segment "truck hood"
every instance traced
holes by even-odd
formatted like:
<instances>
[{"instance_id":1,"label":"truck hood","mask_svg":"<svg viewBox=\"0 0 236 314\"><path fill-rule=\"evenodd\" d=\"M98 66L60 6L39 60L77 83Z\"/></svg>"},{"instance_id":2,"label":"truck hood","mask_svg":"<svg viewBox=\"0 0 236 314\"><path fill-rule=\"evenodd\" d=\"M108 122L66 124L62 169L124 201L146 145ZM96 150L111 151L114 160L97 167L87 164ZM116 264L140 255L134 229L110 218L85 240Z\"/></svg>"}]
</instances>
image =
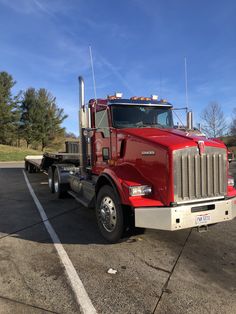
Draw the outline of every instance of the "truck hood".
<instances>
[{"instance_id":1,"label":"truck hood","mask_svg":"<svg viewBox=\"0 0 236 314\"><path fill-rule=\"evenodd\" d=\"M186 147L196 146L199 140L204 141L205 145L214 147L225 148L224 144L218 141L214 141L213 139L208 139L205 137L195 135L190 133L186 131L182 131L175 129L169 129L147 128L128 128L126 129L122 129L122 133L131 136L150 142L161 145L163 147L173 150L180 149Z\"/></svg>"}]
</instances>

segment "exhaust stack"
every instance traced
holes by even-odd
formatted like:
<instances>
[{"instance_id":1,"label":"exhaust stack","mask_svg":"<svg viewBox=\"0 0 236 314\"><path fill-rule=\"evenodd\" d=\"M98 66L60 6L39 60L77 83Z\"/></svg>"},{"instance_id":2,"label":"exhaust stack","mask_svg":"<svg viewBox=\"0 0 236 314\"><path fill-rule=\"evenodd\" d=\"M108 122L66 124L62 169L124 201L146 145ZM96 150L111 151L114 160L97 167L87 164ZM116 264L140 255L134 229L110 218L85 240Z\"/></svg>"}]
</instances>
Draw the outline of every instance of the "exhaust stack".
<instances>
[{"instance_id":1,"label":"exhaust stack","mask_svg":"<svg viewBox=\"0 0 236 314\"><path fill-rule=\"evenodd\" d=\"M193 115L192 111L188 111L187 114L187 129L191 130L192 128L193 130Z\"/></svg>"},{"instance_id":2,"label":"exhaust stack","mask_svg":"<svg viewBox=\"0 0 236 314\"><path fill-rule=\"evenodd\" d=\"M84 130L87 126L87 114L85 104L84 82L84 81L81 75L78 79L79 81L79 103L80 101L79 108L79 128L80 136L79 153L80 165L82 174L85 172L87 160L87 149L86 140L84 134Z\"/></svg>"},{"instance_id":3,"label":"exhaust stack","mask_svg":"<svg viewBox=\"0 0 236 314\"><path fill-rule=\"evenodd\" d=\"M82 109L84 109L85 103L84 85L84 81L82 76L79 76L79 93L80 105L80 109L84 108Z\"/></svg>"}]
</instances>

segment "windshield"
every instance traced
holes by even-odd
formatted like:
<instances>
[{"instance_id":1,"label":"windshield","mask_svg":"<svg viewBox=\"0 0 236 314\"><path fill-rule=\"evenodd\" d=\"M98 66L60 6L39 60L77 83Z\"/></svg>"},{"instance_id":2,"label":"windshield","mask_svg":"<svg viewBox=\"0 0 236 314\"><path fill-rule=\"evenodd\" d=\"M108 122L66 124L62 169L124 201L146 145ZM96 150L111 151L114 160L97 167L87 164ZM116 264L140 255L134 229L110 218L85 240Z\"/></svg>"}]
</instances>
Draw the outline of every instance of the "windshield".
<instances>
[{"instance_id":1,"label":"windshield","mask_svg":"<svg viewBox=\"0 0 236 314\"><path fill-rule=\"evenodd\" d=\"M113 126L116 128L131 128L146 127L169 128L173 127L172 110L169 108L153 106L149 106L121 105L112 105L112 112Z\"/></svg>"}]
</instances>

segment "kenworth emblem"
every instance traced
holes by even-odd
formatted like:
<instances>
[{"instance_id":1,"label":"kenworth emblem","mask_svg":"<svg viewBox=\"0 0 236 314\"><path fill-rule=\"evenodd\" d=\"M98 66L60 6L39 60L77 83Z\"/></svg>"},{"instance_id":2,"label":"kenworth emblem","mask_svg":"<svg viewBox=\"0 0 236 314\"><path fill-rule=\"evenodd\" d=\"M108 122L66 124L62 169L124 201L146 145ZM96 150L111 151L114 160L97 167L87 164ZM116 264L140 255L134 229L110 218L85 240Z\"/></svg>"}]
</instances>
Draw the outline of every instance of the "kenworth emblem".
<instances>
[{"instance_id":1,"label":"kenworth emblem","mask_svg":"<svg viewBox=\"0 0 236 314\"><path fill-rule=\"evenodd\" d=\"M155 151L143 151L140 153L144 156L150 156L155 155Z\"/></svg>"},{"instance_id":2,"label":"kenworth emblem","mask_svg":"<svg viewBox=\"0 0 236 314\"><path fill-rule=\"evenodd\" d=\"M198 143L199 153L200 155L204 154L205 150L205 142L203 140L199 140Z\"/></svg>"}]
</instances>

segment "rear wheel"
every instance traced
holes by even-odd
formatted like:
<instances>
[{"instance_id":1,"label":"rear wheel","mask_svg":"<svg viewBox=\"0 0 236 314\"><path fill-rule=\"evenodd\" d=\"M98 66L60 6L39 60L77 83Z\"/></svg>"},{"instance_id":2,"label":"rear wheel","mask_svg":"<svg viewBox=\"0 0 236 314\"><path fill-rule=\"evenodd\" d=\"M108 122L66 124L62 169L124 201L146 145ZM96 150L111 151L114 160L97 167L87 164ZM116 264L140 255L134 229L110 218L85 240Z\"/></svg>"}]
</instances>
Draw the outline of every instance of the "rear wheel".
<instances>
[{"instance_id":1,"label":"rear wheel","mask_svg":"<svg viewBox=\"0 0 236 314\"><path fill-rule=\"evenodd\" d=\"M56 192L55 191L54 186L54 169L51 167L49 167L48 172L48 185L51 192L52 193Z\"/></svg>"},{"instance_id":2,"label":"rear wheel","mask_svg":"<svg viewBox=\"0 0 236 314\"><path fill-rule=\"evenodd\" d=\"M105 185L99 191L97 196L96 207L96 215L99 228L104 238L108 241L112 243L117 242L122 236L124 232L124 221L122 205L120 204L119 197L111 186Z\"/></svg>"},{"instance_id":3,"label":"rear wheel","mask_svg":"<svg viewBox=\"0 0 236 314\"><path fill-rule=\"evenodd\" d=\"M28 172L31 173L35 173L36 171L36 170L35 166L30 163L28 163Z\"/></svg>"},{"instance_id":4,"label":"rear wheel","mask_svg":"<svg viewBox=\"0 0 236 314\"><path fill-rule=\"evenodd\" d=\"M65 186L65 185L60 182L60 174L58 169L57 168L54 170L53 183L54 193L56 194L57 198L62 198L66 197L67 191L66 187Z\"/></svg>"},{"instance_id":5,"label":"rear wheel","mask_svg":"<svg viewBox=\"0 0 236 314\"><path fill-rule=\"evenodd\" d=\"M25 171L28 171L29 165L28 161L25 161L25 168L24 166Z\"/></svg>"}]
</instances>

